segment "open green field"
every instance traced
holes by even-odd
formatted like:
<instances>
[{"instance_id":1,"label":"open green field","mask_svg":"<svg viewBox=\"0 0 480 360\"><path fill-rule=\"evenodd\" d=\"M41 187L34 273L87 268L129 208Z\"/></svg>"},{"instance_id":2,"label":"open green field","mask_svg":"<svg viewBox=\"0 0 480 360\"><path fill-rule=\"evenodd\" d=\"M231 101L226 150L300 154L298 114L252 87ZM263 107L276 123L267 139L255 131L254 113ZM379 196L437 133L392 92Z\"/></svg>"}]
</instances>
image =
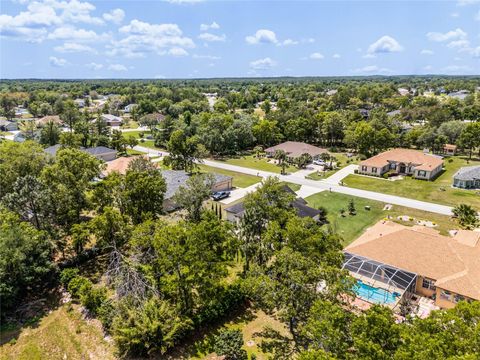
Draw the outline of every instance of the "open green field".
<instances>
[{"instance_id":1,"label":"open green field","mask_svg":"<svg viewBox=\"0 0 480 360\"><path fill-rule=\"evenodd\" d=\"M280 174L282 168L273 163L268 162L268 161L265 157L257 158L252 155L247 155L245 156L241 156L233 158L224 159L220 160L216 159L216 161L239 166L265 171L271 172L275 173ZM295 166L289 166L285 169L288 174L299 170Z\"/></svg>"},{"instance_id":2,"label":"open green field","mask_svg":"<svg viewBox=\"0 0 480 360\"><path fill-rule=\"evenodd\" d=\"M324 191L306 198L309 205L315 208L322 206L326 208L328 212L327 216L334 231L341 235L344 241L343 244L347 245L357 238L369 227L378 221L389 216L396 222L406 225L414 225L414 222L404 222L396 218L404 215L421 220L429 220L439 225L435 228L443 234L447 234L450 229L457 228L457 224L450 218L451 217L395 205L389 211L383 210L385 203L342 194ZM357 214L353 216L348 214L348 202L353 198ZM346 212L345 218L341 216L340 211L343 208ZM370 210L366 210L364 206L370 206Z\"/></svg>"},{"instance_id":3,"label":"open green field","mask_svg":"<svg viewBox=\"0 0 480 360\"><path fill-rule=\"evenodd\" d=\"M61 305L32 325L1 332L2 343L0 350L1 359L31 360L42 359L115 359L114 348L104 338L97 320L88 322L82 319L79 311L75 309L70 309L69 305Z\"/></svg>"},{"instance_id":4,"label":"open green field","mask_svg":"<svg viewBox=\"0 0 480 360\"><path fill-rule=\"evenodd\" d=\"M199 164L200 170L204 172L216 173L233 177L233 186L235 187L244 188L260 182L263 178L255 176L227 170L222 169L208 166L203 164Z\"/></svg>"},{"instance_id":5,"label":"open green field","mask_svg":"<svg viewBox=\"0 0 480 360\"><path fill-rule=\"evenodd\" d=\"M480 211L480 194L474 190L464 190L451 187L453 179L453 176L458 169L464 166L480 165L480 160L467 162L467 158L463 157L453 157L445 160L444 165L445 171L433 181L416 180L410 177L406 177L402 180L390 181L373 177L354 175L350 175L344 179L344 185L350 187L368 190L431 202L453 206L463 203L473 206Z\"/></svg>"},{"instance_id":6,"label":"open green field","mask_svg":"<svg viewBox=\"0 0 480 360\"><path fill-rule=\"evenodd\" d=\"M147 136L150 135L150 131L129 131L127 132L123 132L123 136L126 138L130 137L131 136L136 137L134 138L140 139L140 133L142 133L144 134L144 138L145 140Z\"/></svg>"}]
</instances>

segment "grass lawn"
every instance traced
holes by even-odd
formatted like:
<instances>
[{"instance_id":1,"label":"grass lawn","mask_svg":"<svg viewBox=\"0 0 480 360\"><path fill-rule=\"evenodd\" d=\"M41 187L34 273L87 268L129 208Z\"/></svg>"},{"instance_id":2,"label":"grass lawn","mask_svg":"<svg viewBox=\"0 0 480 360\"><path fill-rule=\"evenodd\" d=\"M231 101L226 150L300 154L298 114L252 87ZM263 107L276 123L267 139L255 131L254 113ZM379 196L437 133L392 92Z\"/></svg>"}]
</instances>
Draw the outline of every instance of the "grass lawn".
<instances>
[{"instance_id":1,"label":"grass lawn","mask_svg":"<svg viewBox=\"0 0 480 360\"><path fill-rule=\"evenodd\" d=\"M123 132L123 136L126 138L130 137L131 136L136 137L134 138L140 139L139 133L144 133L144 138L145 140L147 136L150 135L150 131L129 131L127 132Z\"/></svg>"},{"instance_id":2,"label":"grass lawn","mask_svg":"<svg viewBox=\"0 0 480 360\"><path fill-rule=\"evenodd\" d=\"M450 229L458 228L456 224L450 217L395 205L389 212L383 210L385 204L377 201L336 193L325 191L306 198L309 205L315 208L322 206L326 208L328 212L328 218L334 231L341 235L345 246L349 244L359 236L369 227L383 218L391 216L393 221L406 225L414 225L414 222L404 222L397 219L398 216L406 215L419 220L429 220L438 224L437 230L446 235ZM357 214L353 216L347 214L349 199L353 199ZM343 218L340 214L340 209L344 209L347 215ZM364 206L370 206L371 210L366 210Z\"/></svg>"},{"instance_id":3,"label":"grass lawn","mask_svg":"<svg viewBox=\"0 0 480 360\"><path fill-rule=\"evenodd\" d=\"M142 155L146 153L144 152L143 152L136 150L128 148L127 151L127 155Z\"/></svg>"},{"instance_id":4,"label":"grass lawn","mask_svg":"<svg viewBox=\"0 0 480 360\"><path fill-rule=\"evenodd\" d=\"M143 142L139 141L138 145L144 147L156 150L166 150L155 146L154 141L152 140L146 140Z\"/></svg>"},{"instance_id":5,"label":"grass lawn","mask_svg":"<svg viewBox=\"0 0 480 360\"><path fill-rule=\"evenodd\" d=\"M20 360L47 359L115 359L114 352L114 347L105 341L100 327L95 325L96 321L88 322L82 319L80 314L76 309L69 310L69 305L63 305L43 317L33 325L2 332L2 344L0 349L1 359L16 359Z\"/></svg>"},{"instance_id":6,"label":"grass lawn","mask_svg":"<svg viewBox=\"0 0 480 360\"><path fill-rule=\"evenodd\" d=\"M208 166L203 164L199 164L200 171L207 172L216 173L233 177L233 186L235 187L244 188L260 182L262 179L261 177L245 174L213 167Z\"/></svg>"},{"instance_id":7,"label":"grass lawn","mask_svg":"<svg viewBox=\"0 0 480 360\"><path fill-rule=\"evenodd\" d=\"M281 183L286 185L291 189L296 192L296 191L300 190L301 186L301 185L293 183L287 182L283 182Z\"/></svg>"},{"instance_id":8,"label":"grass lawn","mask_svg":"<svg viewBox=\"0 0 480 360\"><path fill-rule=\"evenodd\" d=\"M322 180L334 174L339 170L351 164L355 164L359 163L360 159L356 157L348 158L345 153L331 153L331 155L335 157L340 164L340 165L337 169L333 170L328 170L324 172L315 172L307 176L306 178L312 180ZM349 161L348 163L346 162Z\"/></svg>"},{"instance_id":9,"label":"grass lawn","mask_svg":"<svg viewBox=\"0 0 480 360\"><path fill-rule=\"evenodd\" d=\"M337 169L335 170L319 171L310 174L305 178L312 180L321 180L325 179L330 176L337 172L337 171L341 169Z\"/></svg>"},{"instance_id":10,"label":"grass lawn","mask_svg":"<svg viewBox=\"0 0 480 360\"><path fill-rule=\"evenodd\" d=\"M371 177L355 175L350 175L344 179L345 186L395 195L436 203L454 206L463 203L473 206L480 211L480 196L478 192L474 190L464 190L451 187L454 173L461 167L466 166L480 165L480 161L470 161L468 164L466 157L453 157L444 161L445 171L433 181L416 180L410 177L406 177L402 180L394 181L388 181Z\"/></svg>"},{"instance_id":11,"label":"grass lawn","mask_svg":"<svg viewBox=\"0 0 480 360\"><path fill-rule=\"evenodd\" d=\"M215 161L223 162L228 164L240 166L258 170L267 171L275 173L280 174L282 168L273 163L268 162L268 161L265 157L257 158L251 154L246 156L239 156L239 157L217 160ZM291 173L299 170L293 166L289 166L285 169L287 173Z\"/></svg>"}]
</instances>

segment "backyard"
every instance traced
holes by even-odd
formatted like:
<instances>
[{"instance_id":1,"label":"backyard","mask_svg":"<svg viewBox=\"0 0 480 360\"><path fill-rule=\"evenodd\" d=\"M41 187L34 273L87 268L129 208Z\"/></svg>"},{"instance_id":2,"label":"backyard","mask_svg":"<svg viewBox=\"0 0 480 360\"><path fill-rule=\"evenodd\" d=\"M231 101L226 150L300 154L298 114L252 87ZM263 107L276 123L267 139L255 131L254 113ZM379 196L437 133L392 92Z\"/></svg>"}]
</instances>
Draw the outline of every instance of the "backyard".
<instances>
[{"instance_id":1,"label":"backyard","mask_svg":"<svg viewBox=\"0 0 480 360\"><path fill-rule=\"evenodd\" d=\"M470 161L464 157L451 157L444 160L444 172L433 181L429 181L417 180L410 177L406 177L402 180L390 181L373 177L354 175L350 175L344 179L344 185L350 187L390 194L425 201L453 206L463 203L473 206L480 210L480 196L478 191L472 190L464 190L451 187L453 176L458 169L464 166L480 165L480 161L477 159Z\"/></svg>"},{"instance_id":2,"label":"backyard","mask_svg":"<svg viewBox=\"0 0 480 360\"><path fill-rule=\"evenodd\" d=\"M396 222L406 225L414 225L414 221L402 221L396 218L399 216L407 216L413 219L428 220L438 224L435 228L443 234L447 234L449 230L457 227L451 218L446 216L405 207L394 205L391 210L383 210L385 204L377 201L360 198L342 194L324 191L306 198L309 205L315 208L322 206L327 209L328 214L327 217L334 231L343 237L343 245L346 246L363 233L365 229L371 226L378 221L389 216ZM355 201L356 215L348 215L348 204L351 198ZM345 210L345 216L341 216L340 209ZM364 206L369 206L371 210L366 210Z\"/></svg>"}]
</instances>

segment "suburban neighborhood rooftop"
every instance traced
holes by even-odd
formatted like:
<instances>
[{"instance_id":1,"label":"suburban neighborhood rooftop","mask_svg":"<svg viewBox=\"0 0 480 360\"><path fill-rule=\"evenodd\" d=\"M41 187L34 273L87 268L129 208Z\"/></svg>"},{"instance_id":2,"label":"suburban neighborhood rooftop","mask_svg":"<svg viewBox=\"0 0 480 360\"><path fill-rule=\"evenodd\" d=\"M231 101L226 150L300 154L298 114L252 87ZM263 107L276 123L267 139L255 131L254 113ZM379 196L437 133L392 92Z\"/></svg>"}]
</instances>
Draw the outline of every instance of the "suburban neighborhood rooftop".
<instances>
[{"instance_id":1,"label":"suburban neighborhood rooftop","mask_svg":"<svg viewBox=\"0 0 480 360\"><path fill-rule=\"evenodd\" d=\"M360 165L372 166L380 168L387 165L392 161L398 162L402 162L406 164L414 164L418 170L432 170L443 164L443 159L437 156L423 153L415 150L396 148L397 149L388 150L361 162Z\"/></svg>"},{"instance_id":2,"label":"suburban neighborhood rooftop","mask_svg":"<svg viewBox=\"0 0 480 360\"><path fill-rule=\"evenodd\" d=\"M278 150L282 150L286 152L289 157L298 157L304 154L308 154L313 157L320 155L327 152L327 149L317 147L312 145L301 142L289 141L264 149L266 153L273 153Z\"/></svg>"}]
</instances>

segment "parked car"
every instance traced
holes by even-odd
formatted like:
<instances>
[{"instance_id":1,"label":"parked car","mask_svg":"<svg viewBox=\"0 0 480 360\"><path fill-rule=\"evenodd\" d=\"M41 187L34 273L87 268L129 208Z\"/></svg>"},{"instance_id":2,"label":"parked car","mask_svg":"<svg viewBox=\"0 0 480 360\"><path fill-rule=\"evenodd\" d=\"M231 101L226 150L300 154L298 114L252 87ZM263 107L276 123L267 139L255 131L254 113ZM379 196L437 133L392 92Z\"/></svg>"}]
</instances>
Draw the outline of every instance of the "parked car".
<instances>
[{"instance_id":1,"label":"parked car","mask_svg":"<svg viewBox=\"0 0 480 360\"><path fill-rule=\"evenodd\" d=\"M229 197L230 195L230 191L220 191L212 194L212 198L214 201L218 201Z\"/></svg>"},{"instance_id":2,"label":"parked car","mask_svg":"<svg viewBox=\"0 0 480 360\"><path fill-rule=\"evenodd\" d=\"M314 160L313 163L315 165L325 165L325 162L322 160Z\"/></svg>"}]
</instances>

